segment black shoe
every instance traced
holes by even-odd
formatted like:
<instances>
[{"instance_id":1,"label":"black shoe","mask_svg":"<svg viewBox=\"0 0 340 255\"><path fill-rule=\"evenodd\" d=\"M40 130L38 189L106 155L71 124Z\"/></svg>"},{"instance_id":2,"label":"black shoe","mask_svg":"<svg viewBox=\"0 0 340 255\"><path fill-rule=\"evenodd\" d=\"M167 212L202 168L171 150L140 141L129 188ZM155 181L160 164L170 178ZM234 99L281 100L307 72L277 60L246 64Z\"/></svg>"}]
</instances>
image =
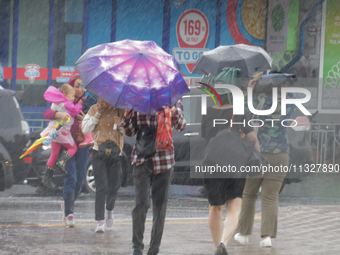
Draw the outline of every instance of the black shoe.
<instances>
[{"instance_id":1,"label":"black shoe","mask_svg":"<svg viewBox=\"0 0 340 255\"><path fill-rule=\"evenodd\" d=\"M63 151L62 154L59 159L56 163L56 166L58 166L62 172L62 173L66 175L67 174L67 170L65 168L66 163L67 163L70 158L70 155L65 151Z\"/></svg>"},{"instance_id":2,"label":"black shoe","mask_svg":"<svg viewBox=\"0 0 340 255\"><path fill-rule=\"evenodd\" d=\"M225 245L222 243L221 243L217 246L217 250L215 251L215 255L228 255Z\"/></svg>"},{"instance_id":3,"label":"black shoe","mask_svg":"<svg viewBox=\"0 0 340 255\"><path fill-rule=\"evenodd\" d=\"M134 250L132 255L143 255L143 254L142 250Z\"/></svg>"},{"instance_id":4,"label":"black shoe","mask_svg":"<svg viewBox=\"0 0 340 255\"><path fill-rule=\"evenodd\" d=\"M46 167L46 168L44 176L41 182L45 187L56 190L58 188L56 184L54 183L52 179L54 171L54 169L47 166Z\"/></svg>"}]
</instances>

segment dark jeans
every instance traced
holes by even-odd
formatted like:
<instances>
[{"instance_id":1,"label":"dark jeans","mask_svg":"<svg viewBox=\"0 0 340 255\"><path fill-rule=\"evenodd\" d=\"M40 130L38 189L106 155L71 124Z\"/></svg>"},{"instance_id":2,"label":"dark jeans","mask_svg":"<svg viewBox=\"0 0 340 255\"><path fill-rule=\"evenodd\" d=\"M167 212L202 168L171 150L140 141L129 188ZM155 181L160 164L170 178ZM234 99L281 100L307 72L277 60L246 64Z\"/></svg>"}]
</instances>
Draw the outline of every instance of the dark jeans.
<instances>
[{"instance_id":1,"label":"dark jeans","mask_svg":"<svg viewBox=\"0 0 340 255\"><path fill-rule=\"evenodd\" d=\"M64 182L63 192L65 212L65 216L68 216L69 214L73 214L74 208L74 202L77 197L81 192L85 178L89 152L89 147L81 149L78 148L74 156L70 158L65 167L68 173L65 177Z\"/></svg>"},{"instance_id":2,"label":"dark jeans","mask_svg":"<svg viewBox=\"0 0 340 255\"><path fill-rule=\"evenodd\" d=\"M155 174L153 172L153 163L151 159L150 160L140 165L134 167L133 177L135 189L135 206L132 212L133 226L133 236L132 241L134 250L143 250L144 246L143 242L143 238L145 227L146 215L150 205L150 185L152 189L153 215L153 222L151 236L150 246L148 254L158 254L164 227L169 188L172 171L172 168L165 173Z\"/></svg>"},{"instance_id":3,"label":"dark jeans","mask_svg":"<svg viewBox=\"0 0 340 255\"><path fill-rule=\"evenodd\" d=\"M111 211L113 210L117 196L117 193L120 187L121 181L121 172L120 161L105 160L98 158L98 152L93 150L93 167L95 183L96 188L95 207L95 221L105 220L105 201L106 203L106 210Z\"/></svg>"}]
</instances>

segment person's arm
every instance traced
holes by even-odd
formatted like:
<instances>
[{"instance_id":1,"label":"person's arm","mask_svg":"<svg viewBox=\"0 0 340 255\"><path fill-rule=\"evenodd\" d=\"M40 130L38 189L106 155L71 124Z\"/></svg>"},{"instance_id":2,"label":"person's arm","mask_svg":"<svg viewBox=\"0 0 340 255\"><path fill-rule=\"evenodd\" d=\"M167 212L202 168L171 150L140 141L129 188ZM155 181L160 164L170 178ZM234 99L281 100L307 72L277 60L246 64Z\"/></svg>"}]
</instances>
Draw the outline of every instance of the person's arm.
<instances>
[{"instance_id":1,"label":"person's arm","mask_svg":"<svg viewBox=\"0 0 340 255\"><path fill-rule=\"evenodd\" d=\"M257 136L255 132L256 131L253 131L251 132L246 135L248 139L255 142L254 148L259 152L261 152L260 147L259 140L258 142ZM260 175L256 176L257 177L263 177L263 174L258 174Z\"/></svg>"},{"instance_id":2,"label":"person's arm","mask_svg":"<svg viewBox=\"0 0 340 255\"><path fill-rule=\"evenodd\" d=\"M248 92L248 87L252 89L253 91L255 87L255 86L257 82L257 80L255 79L251 79L253 80L250 80L248 84L245 92L244 93L244 101L247 102Z\"/></svg>"},{"instance_id":3,"label":"person's arm","mask_svg":"<svg viewBox=\"0 0 340 255\"><path fill-rule=\"evenodd\" d=\"M59 119L63 119L61 120L67 121L70 117L68 113L66 112L62 112L54 111L49 108L47 109L46 109L43 115L44 118L50 120Z\"/></svg>"},{"instance_id":4,"label":"person's arm","mask_svg":"<svg viewBox=\"0 0 340 255\"><path fill-rule=\"evenodd\" d=\"M242 129L244 133L247 137L248 139L255 142L254 148L258 151L260 152L260 145L258 140L257 135L252 127L248 126L243 126ZM240 117L244 119L245 119L246 123L248 123L250 119L248 114L247 111L243 117Z\"/></svg>"},{"instance_id":5,"label":"person's arm","mask_svg":"<svg viewBox=\"0 0 340 255\"><path fill-rule=\"evenodd\" d=\"M181 98L180 100L178 100L174 107L171 108L172 116L172 124L175 128L178 131L182 131L185 129L186 125L186 121L184 117L182 100Z\"/></svg>"},{"instance_id":6,"label":"person's arm","mask_svg":"<svg viewBox=\"0 0 340 255\"><path fill-rule=\"evenodd\" d=\"M55 114L58 112L56 111L51 110L51 108L48 108L48 110L47 108L43 114L43 117L46 119L50 120L54 120L55 118Z\"/></svg>"},{"instance_id":7,"label":"person's arm","mask_svg":"<svg viewBox=\"0 0 340 255\"><path fill-rule=\"evenodd\" d=\"M89 111L86 115L82 121L82 132L85 134L87 134L93 131L98 123L102 114L105 109L100 106L99 104L92 105Z\"/></svg>"},{"instance_id":8,"label":"person's arm","mask_svg":"<svg viewBox=\"0 0 340 255\"><path fill-rule=\"evenodd\" d=\"M246 135L248 139L255 142L254 148L258 151L260 152L260 145L256 135L255 131L251 131L253 132L250 132Z\"/></svg>"},{"instance_id":9,"label":"person's arm","mask_svg":"<svg viewBox=\"0 0 340 255\"><path fill-rule=\"evenodd\" d=\"M97 124L98 124L100 116L94 115L96 116L91 116L88 114L86 114L86 115L82 122L82 131L84 134L88 134L93 131Z\"/></svg>"}]
</instances>

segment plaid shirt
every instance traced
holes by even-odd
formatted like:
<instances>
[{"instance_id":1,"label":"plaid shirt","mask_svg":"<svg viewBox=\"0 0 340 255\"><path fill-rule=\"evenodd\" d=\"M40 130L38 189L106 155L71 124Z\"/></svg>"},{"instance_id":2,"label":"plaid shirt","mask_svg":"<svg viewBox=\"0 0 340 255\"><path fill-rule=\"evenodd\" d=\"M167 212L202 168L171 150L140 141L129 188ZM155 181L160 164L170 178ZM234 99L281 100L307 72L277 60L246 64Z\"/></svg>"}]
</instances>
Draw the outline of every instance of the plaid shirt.
<instances>
[{"instance_id":1,"label":"plaid shirt","mask_svg":"<svg viewBox=\"0 0 340 255\"><path fill-rule=\"evenodd\" d=\"M157 128L157 113L151 114L153 115L148 115L137 112L137 113L127 121L123 118L121 123L124 129L127 136L131 136L135 135L139 128L146 127L150 127ZM170 150L157 150L155 155L152 157L154 168L154 174L163 173L170 169L175 163L174 156L174 149ZM181 131L185 130L186 122L184 118L182 101L181 99L175 104L176 112L172 116L172 126L176 128L176 130ZM137 166L149 160L149 158L137 157L136 146L135 144L131 154L131 164Z\"/></svg>"}]
</instances>

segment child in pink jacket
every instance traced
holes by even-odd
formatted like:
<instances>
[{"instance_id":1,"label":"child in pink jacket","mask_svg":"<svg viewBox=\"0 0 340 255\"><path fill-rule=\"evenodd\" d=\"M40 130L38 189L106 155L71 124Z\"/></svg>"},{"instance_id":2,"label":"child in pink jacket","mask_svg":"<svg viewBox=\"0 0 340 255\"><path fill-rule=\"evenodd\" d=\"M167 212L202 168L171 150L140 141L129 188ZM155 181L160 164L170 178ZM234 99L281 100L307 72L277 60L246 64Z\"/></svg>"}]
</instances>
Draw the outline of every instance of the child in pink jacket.
<instances>
[{"instance_id":1,"label":"child in pink jacket","mask_svg":"<svg viewBox=\"0 0 340 255\"><path fill-rule=\"evenodd\" d=\"M49 159L47 163L46 170L42 182L42 184L50 188L55 189L58 187L53 183L52 179L54 171L54 166L57 165L64 174L68 174L65 168L65 165L70 158L75 154L77 150L77 146L71 134L70 129L74 122L74 117L82 111L82 106L79 104L74 105L75 91L73 87L67 84L63 84L58 91L58 89L52 86L47 89L43 97L48 101L52 103L51 110L61 112L67 112L71 116L70 120L64 123L60 129L58 129L57 136L51 143L51 154ZM50 121L48 127L45 128L41 134L41 136L45 136L47 134L57 125L57 122L61 122L59 119ZM57 160L62 146L68 150L63 151L58 161Z\"/></svg>"}]
</instances>

